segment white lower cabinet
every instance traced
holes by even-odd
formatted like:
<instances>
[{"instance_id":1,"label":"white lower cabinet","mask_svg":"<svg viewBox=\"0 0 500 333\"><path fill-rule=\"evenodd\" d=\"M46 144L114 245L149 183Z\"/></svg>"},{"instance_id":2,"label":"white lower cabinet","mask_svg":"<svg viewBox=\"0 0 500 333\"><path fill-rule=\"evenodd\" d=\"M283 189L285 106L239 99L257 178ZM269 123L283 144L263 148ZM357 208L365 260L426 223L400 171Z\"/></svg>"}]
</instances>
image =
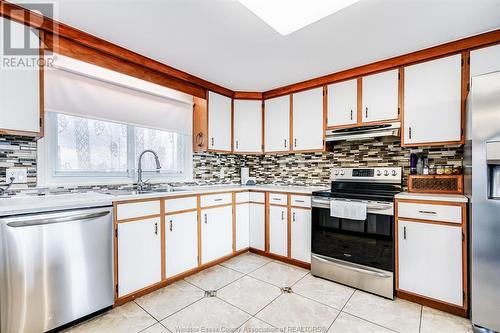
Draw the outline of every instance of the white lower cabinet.
<instances>
[{"instance_id":1,"label":"white lower cabinet","mask_svg":"<svg viewBox=\"0 0 500 333\"><path fill-rule=\"evenodd\" d=\"M430 223L413 222L398 220L398 229L398 289L404 291L460 306L463 306L462 241L462 230L461 226L446 225Z\"/></svg>"},{"instance_id":2,"label":"white lower cabinet","mask_svg":"<svg viewBox=\"0 0 500 333\"><path fill-rule=\"evenodd\" d=\"M166 277L169 278L190 270L198 266L197 216L197 212L192 212L169 215L165 216L165 257Z\"/></svg>"},{"instance_id":3,"label":"white lower cabinet","mask_svg":"<svg viewBox=\"0 0 500 333\"><path fill-rule=\"evenodd\" d=\"M157 283L161 281L161 228L160 217L131 222L119 223L118 226L118 297L121 297Z\"/></svg>"},{"instance_id":4,"label":"white lower cabinet","mask_svg":"<svg viewBox=\"0 0 500 333\"><path fill-rule=\"evenodd\" d=\"M202 256L202 265L212 261L231 254L232 252L232 206L224 206L224 207L205 209L201 211L201 222Z\"/></svg>"},{"instance_id":5,"label":"white lower cabinet","mask_svg":"<svg viewBox=\"0 0 500 333\"><path fill-rule=\"evenodd\" d=\"M236 243L235 247L236 251L238 251L249 247L249 236L250 228L249 224L250 218L250 203L244 203L236 205L236 213L235 211L236 219Z\"/></svg>"},{"instance_id":6,"label":"white lower cabinet","mask_svg":"<svg viewBox=\"0 0 500 333\"><path fill-rule=\"evenodd\" d=\"M265 250L265 205L258 203L249 203L249 231L250 247L256 249L263 251Z\"/></svg>"},{"instance_id":7,"label":"white lower cabinet","mask_svg":"<svg viewBox=\"0 0 500 333\"><path fill-rule=\"evenodd\" d=\"M287 256L287 247L288 225L288 216L287 212L288 208L284 206L269 206L269 252L282 256Z\"/></svg>"},{"instance_id":8,"label":"white lower cabinet","mask_svg":"<svg viewBox=\"0 0 500 333\"><path fill-rule=\"evenodd\" d=\"M291 258L304 262L310 263L311 259L311 210L305 209L291 208L291 216L292 220L291 225Z\"/></svg>"}]
</instances>

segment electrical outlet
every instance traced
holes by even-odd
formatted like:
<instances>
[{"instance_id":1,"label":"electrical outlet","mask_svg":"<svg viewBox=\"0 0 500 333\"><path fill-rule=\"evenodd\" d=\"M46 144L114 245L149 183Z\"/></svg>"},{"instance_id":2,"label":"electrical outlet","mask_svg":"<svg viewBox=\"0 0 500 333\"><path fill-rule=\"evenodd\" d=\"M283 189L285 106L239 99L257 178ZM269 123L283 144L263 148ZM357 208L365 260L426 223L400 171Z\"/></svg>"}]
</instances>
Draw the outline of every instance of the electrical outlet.
<instances>
[{"instance_id":1,"label":"electrical outlet","mask_svg":"<svg viewBox=\"0 0 500 333\"><path fill-rule=\"evenodd\" d=\"M14 179L13 183L16 184L26 184L27 182L27 168L8 168L6 171L6 183L9 183L11 178L13 177Z\"/></svg>"}]
</instances>

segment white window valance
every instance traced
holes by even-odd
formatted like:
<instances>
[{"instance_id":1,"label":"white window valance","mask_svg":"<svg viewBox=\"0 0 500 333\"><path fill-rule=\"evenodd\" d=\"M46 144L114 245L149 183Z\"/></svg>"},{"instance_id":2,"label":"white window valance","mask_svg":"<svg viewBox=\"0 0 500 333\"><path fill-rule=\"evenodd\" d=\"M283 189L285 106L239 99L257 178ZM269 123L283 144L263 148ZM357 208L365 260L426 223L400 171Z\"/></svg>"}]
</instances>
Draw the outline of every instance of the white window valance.
<instances>
[{"instance_id":1,"label":"white window valance","mask_svg":"<svg viewBox=\"0 0 500 333\"><path fill-rule=\"evenodd\" d=\"M45 70L45 110L54 112L127 124L163 130L188 135L192 135L192 127L193 101L192 96L161 86L100 67L58 55L53 68Z\"/></svg>"}]
</instances>

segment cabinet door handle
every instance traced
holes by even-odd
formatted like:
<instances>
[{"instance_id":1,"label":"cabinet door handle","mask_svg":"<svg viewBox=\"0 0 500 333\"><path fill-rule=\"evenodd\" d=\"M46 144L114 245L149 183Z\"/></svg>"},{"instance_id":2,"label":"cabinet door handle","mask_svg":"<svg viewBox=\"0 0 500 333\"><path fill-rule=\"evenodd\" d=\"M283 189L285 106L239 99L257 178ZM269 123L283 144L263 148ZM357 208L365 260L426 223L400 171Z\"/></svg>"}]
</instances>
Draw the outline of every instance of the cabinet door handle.
<instances>
[{"instance_id":1,"label":"cabinet door handle","mask_svg":"<svg viewBox=\"0 0 500 333\"><path fill-rule=\"evenodd\" d=\"M170 220L169 223L169 227L170 231L173 231L173 227L172 220Z\"/></svg>"},{"instance_id":2,"label":"cabinet door handle","mask_svg":"<svg viewBox=\"0 0 500 333\"><path fill-rule=\"evenodd\" d=\"M424 214L430 214L434 215L438 213L434 211L427 211L419 210L419 213Z\"/></svg>"},{"instance_id":3,"label":"cabinet door handle","mask_svg":"<svg viewBox=\"0 0 500 333\"><path fill-rule=\"evenodd\" d=\"M297 221L296 220L296 214L297 213L293 212L293 222Z\"/></svg>"},{"instance_id":4,"label":"cabinet door handle","mask_svg":"<svg viewBox=\"0 0 500 333\"><path fill-rule=\"evenodd\" d=\"M214 146L214 137L212 137L211 140L211 145Z\"/></svg>"},{"instance_id":5,"label":"cabinet door handle","mask_svg":"<svg viewBox=\"0 0 500 333\"><path fill-rule=\"evenodd\" d=\"M297 140L295 137L294 142L294 147L297 147Z\"/></svg>"},{"instance_id":6,"label":"cabinet door handle","mask_svg":"<svg viewBox=\"0 0 500 333\"><path fill-rule=\"evenodd\" d=\"M306 201L297 199L296 198L295 202L303 203Z\"/></svg>"},{"instance_id":7,"label":"cabinet door handle","mask_svg":"<svg viewBox=\"0 0 500 333\"><path fill-rule=\"evenodd\" d=\"M413 138L412 137L412 129L410 125L409 130L409 139Z\"/></svg>"},{"instance_id":8,"label":"cabinet door handle","mask_svg":"<svg viewBox=\"0 0 500 333\"><path fill-rule=\"evenodd\" d=\"M155 231L155 235L158 235L158 223L156 222L154 226L155 226L154 233Z\"/></svg>"},{"instance_id":9,"label":"cabinet door handle","mask_svg":"<svg viewBox=\"0 0 500 333\"><path fill-rule=\"evenodd\" d=\"M350 113L350 119L353 120L353 111L351 108Z\"/></svg>"},{"instance_id":10,"label":"cabinet door handle","mask_svg":"<svg viewBox=\"0 0 500 333\"><path fill-rule=\"evenodd\" d=\"M236 140L236 147L238 150L239 146L239 142L240 141Z\"/></svg>"},{"instance_id":11,"label":"cabinet door handle","mask_svg":"<svg viewBox=\"0 0 500 333\"><path fill-rule=\"evenodd\" d=\"M280 212L283 213L281 215L281 219L284 220L284 211Z\"/></svg>"},{"instance_id":12,"label":"cabinet door handle","mask_svg":"<svg viewBox=\"0 0 500 333\"><path fill-rule=\"evenodd\" d=\"M406 226L404 226L403 231L403 237L406 241L407 236L406 235Z\"/></svg>"},{"instance_id":13,"label":"cabinet door handle","mask_svg":"<svg viewBox=\"0 0 500 333\"><path fill-rule=\"evenodd\" d=\"M207 214L204 214L204 223L207 224Z\"/></svg>"},{"instance_id":14,"label":"cabinet door handle","mask_svg":"<svg viewBox=\"0 0 500 333\"><path fill-rule=\"evenodd\" d=\"M217 198L213 200L216 202L221 201L224 199L222 198Z\"/></svg>"},{"instance_id":15,"label":"cabinet door handle","mask_svg":"<svg viewBox=\"0 0 500 333\"><path fill-rule=\"evenodd\" d=\"M284 143L284 148L287 148L287 141L285 138Z\"/></svg>"},{"instance_id":16,"label":"cabinet door handle","mask_svg":"<svg viewBox=\"0 0 500 333\"><path fill-rule=\"evenodd\" d=\"M365 110L365 118L368 118L368 107L366 107Z\"/></svg>"}]
</instances>

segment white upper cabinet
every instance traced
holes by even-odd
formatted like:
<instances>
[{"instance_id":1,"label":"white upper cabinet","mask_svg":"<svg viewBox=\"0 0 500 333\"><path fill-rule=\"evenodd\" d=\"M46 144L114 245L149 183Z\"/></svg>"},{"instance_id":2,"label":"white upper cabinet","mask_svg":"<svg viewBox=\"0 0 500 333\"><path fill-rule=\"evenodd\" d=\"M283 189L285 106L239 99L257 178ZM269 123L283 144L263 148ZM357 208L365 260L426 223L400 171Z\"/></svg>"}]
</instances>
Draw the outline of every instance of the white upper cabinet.
<instances>
[{"instance_id":1,"label":"white upper cabinet","mask_svg":"<svg viewBox=\"0 0 500 333\"><path fill-rule=\"evenodd\" d=\"M356 124L357 122L357 82L356 78L351 80L345 81L329 85L327 88L328 92L327 101L328 108L327 126L329 127Z\"/></svg>"},{"instance_id":2,"label":"white upper cabinet","mask_svg":"<svg viewBox=\"0 0 500 333\"><path fill-rule=\"evenodd\" d=\"M323 88L317 88L293 94L293 138L292 147L294 151L320 150L324 150L324 140L323 142L324 128L323 101Z\"/></svg>"},{"instance_id":3,"label":"white upper cabinet","mask_svg":"<svg viewBox=\"0 0 500 333\"><path fill-rule=\"evenodd\" d=\"M37 66L27 67L20 66L15 68L0 67L0 130L5 130L29 132L35 134L41 132L40 121L41 116L40 82L40 70ZM10 46L17 48L21 48L25 43L25 25L0 17L0 35L3 36L3 30L7 23L10 25ZM40 44L37 30L29 29L29 43L32 48ZM4 55L6 50L7 40L2 39L0 46L0 54ZM23 60L16 56L8 56L18 60Z\"/></svg>"},{"instance_id":4,"label":"white upper cabinet","mask_svg":"<svg viewBox=\"0 0 500 333\"><path fill-rule=\"evenodd\" d=\"M290 150L290 95L265 100L264 116L265 120L265 152L277 152Z\"/></svg>"},{"instance_id":5,"label":"white upper cabinet","mask_svg":"<svg viewBox=\"0 0 500 333\"><path fill-rule=\"evenodd\" d=\"M210 150L224 151L229 152L231 151L231 128L232 124L231 113L232 103L231 98L209 91L208 94L208 129L209 139L208 146Z\"/></svg>"},{"instance_id":6,"label":"white upper cabinet","mask_svg":"<svg viewBox=\"0 0 500 333\"><path fill-rule=\"evenodd\" d=\"M233 146L234 152L262 152L262 101L258 100L234 100L234 141Z\"/></svg>"},{"instance_id":7,"label":"white upper cabinet","mask_svg":"<svg viewBox=\"0 0 500 333\"><path fill-rule=\"evenodd\" d=\"M428 223L413 222L398 220L398 277L399 289L409 292L460 306L463 306L462 237L462 228L458 226L451 226Z\"/></svg>"},{"instance_id":8,"label":"white upper cabinet","mask_svg":"<svg viewBox=\"0 0 500 333\"><path fill-rule=\"evenodd\" d=\"M197 218L197 211L185 213L166 215L165 220L165 257L166 277L169 278L198 267L198 248L197 233L198 229Z\"/></svg>"},{"instance_id":9,"label":"white upper cabinet","mask_svg":"<svg viewBox=\"0 0 500 333\"><path fill-rule=\"evenodd\" d=\"M371 122L378 121L393 120L398 118L398 97L399 73L398 69L362 77L362 122Z\"/></svg>"},{"instance_id":10,"label":"white upper cabinet","mask_svg":"<svg viewBox=\"0 0 500 333\"><path fill-rule=\"evenodd\" d=\"M481 75L493 72L500 70L500 44L492 46L471 51L470 54L470 77Z\"/></svg>"},{"instance_id":11,"label":"white upper cabinet","mask_svg":"<svg viewBox=\"0 0 500 333\"><path fill-rule=\"evenodd\" d=\"M448 142L459 142L461 138L461 55L459 54L406 67L404 74L404 131L403 144L412 145Z\"/></svg>"}]
</instances>

